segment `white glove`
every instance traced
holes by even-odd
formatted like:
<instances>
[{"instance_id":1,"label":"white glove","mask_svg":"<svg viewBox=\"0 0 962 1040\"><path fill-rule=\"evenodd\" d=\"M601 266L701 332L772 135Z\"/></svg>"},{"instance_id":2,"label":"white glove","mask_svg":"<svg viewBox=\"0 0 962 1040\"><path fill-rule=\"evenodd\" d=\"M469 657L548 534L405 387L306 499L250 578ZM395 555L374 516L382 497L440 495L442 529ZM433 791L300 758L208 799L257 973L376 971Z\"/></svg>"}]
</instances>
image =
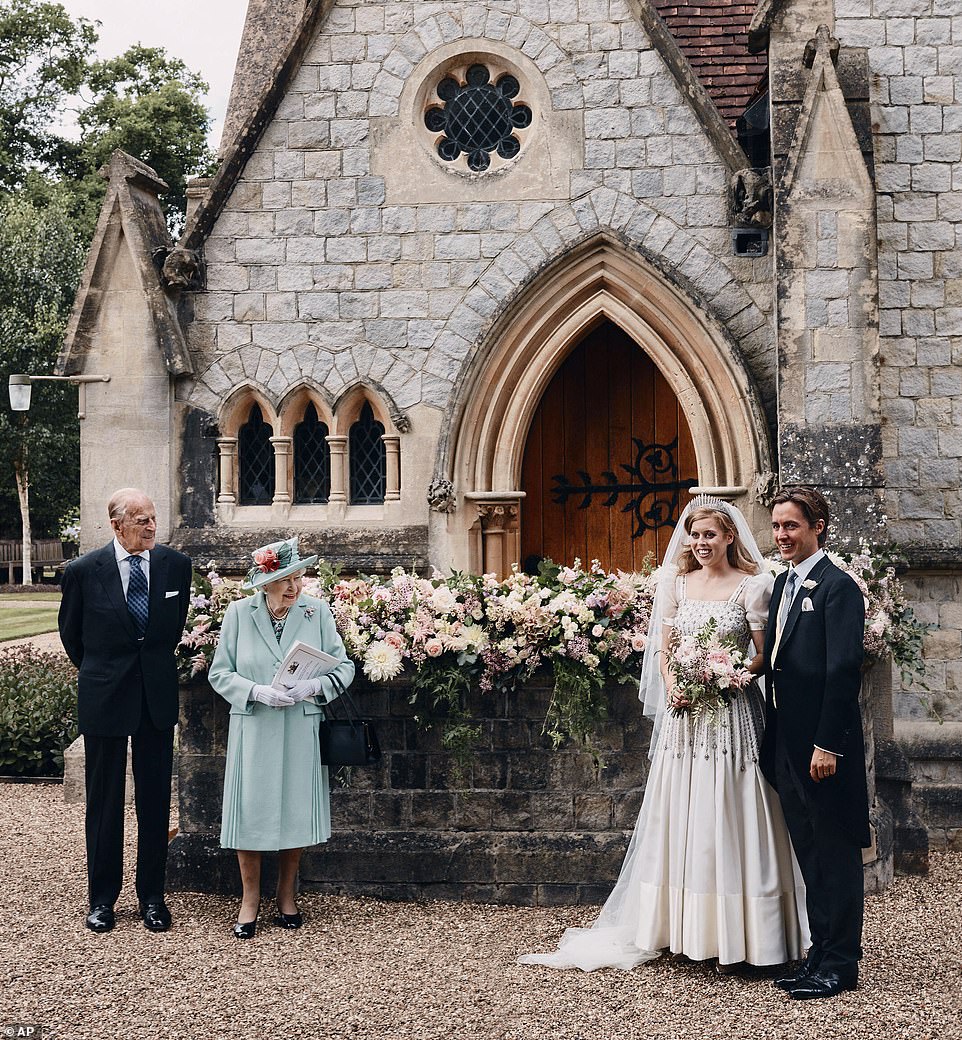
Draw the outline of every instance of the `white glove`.
<instances>
[{"instance_id":1,"label":"white glove","mask_svg":"<svg viewBox=\"0 0 962 1040\"><path fill-rule=\"evenodd\" d=\"M273 708L292 706L296 701L285 691L280 691L270 686L254 684L249 696L250 700L261 703Z\"/></svg>"},{"instance_id":2,"label":"white glove","mask_svg":"<svg viewBox=\"0 0 962 1040\"><path fill-rule=\"evenodd\" d=\"M295 703L302 701L310 697L318 695L321 691L322 685L320 678L306 680L299 680L289 683L285 683L285 688L288 695L292 698Z\"/></svg>"}]
</instances>

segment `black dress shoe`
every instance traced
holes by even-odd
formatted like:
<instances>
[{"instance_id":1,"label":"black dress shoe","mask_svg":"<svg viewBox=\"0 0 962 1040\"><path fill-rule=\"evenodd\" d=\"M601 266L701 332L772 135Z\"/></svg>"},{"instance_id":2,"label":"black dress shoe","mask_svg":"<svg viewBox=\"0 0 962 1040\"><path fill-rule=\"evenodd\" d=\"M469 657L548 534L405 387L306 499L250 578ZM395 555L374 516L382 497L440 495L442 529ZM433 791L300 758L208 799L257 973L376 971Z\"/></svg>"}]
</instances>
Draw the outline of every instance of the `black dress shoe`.
<instances>
[{"instance_id":1,"label":"black dress shoe","mask_svg":"<svg viewBox=\"0 0 962 1040\"><path fill-rule=\"evenodd\" d=\"M164 932L170 928L172 922L171 915L164 901L141 904L140 912L145 928L152 932Z\"/></svg>"},{"instance_id":2,"label":"black dress shoe","mask_svg":"<svg viewBox=\"0 0 962 1040\"><path fill-rule=\"evenodd\" d=\"M789 991L796 985L808 978L817 971L819 960L810 955L804 959L793 973L774 979L773 985L784 990Z\"/></svg>"},{"instance_id":3,"label":"black dress shoe","mask_svg":"<svg viewBox=\"0 0 962 1040\"><path fill-rule=\"evenodd\" d=\"M108 932L114 928L115 924L115 915L112 907L105 904L100 904L92 908L88 914L85 921L86 927L92 931L98 933L103 933Z\"/></svg>"},{"instance_id":4,"label":"black dress shoe","mask_svg":"<svg viewBox=\"0 0 962 1040\"><path fill-rule=\"evenodd\" d=\"M236 922L233 926L233 934L237 939L242 940L252 939L256 933L257 921L255 917L253 921L245 923Z\"/></svg>"},{"instance_id":5,"label":"black dress shoe","mask_svg":"<svg viewBox=\"0 0 962 1040\"><path fill-rule=\"evenodd\" d=\"M857 986L857 972L850 974L842 974L829 970L818 970L794 985L788 992L794 999L805 1000L831 997L845 991L855 990Z\"/></svg>"},{"instance_id":6,"label":"black dress shoe","mask_svg":"<svg viewBox=\"0 0 962 1040\"><path fill-rule=\"evenodd\" d=\"M273 925L287 929L299 929L303 923L302 913L298 911L293 914L286 914L279 912L273 919Z\"/></svg>"}]
</instances>

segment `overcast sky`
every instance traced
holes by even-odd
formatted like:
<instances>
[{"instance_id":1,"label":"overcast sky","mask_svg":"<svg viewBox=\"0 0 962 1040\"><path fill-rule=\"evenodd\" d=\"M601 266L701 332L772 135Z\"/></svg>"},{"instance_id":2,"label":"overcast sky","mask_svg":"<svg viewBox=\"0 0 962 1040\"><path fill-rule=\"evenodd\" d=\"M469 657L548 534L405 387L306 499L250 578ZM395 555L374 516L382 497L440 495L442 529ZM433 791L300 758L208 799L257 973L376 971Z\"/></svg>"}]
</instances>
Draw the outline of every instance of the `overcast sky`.
<instances>
[{"instance_id":1,"label":"overcast sky","mask_svg":"<svg viewBox=\"0 0 962 1040\"><path fill-rule=\"evenodd\" d=\"M99 52L101 57L113 57L135 43L163 47L172 56L180 58L191 70L200 73L211 87L206 103L213 118L211 143L215 148L219 142L248 0L59 0L74 17L82 16L101 22Z\"/></svg>"}]
</instances>

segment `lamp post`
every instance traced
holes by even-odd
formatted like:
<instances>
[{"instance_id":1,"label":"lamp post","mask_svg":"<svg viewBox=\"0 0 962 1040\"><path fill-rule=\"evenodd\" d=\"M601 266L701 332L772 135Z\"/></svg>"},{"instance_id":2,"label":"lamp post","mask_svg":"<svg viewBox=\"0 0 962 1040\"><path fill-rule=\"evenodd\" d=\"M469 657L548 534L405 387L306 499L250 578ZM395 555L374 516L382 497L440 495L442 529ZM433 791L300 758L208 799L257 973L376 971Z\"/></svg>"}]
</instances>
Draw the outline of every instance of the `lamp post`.
<instances>
[{"instance_id":1,"label":"lamp post","mask_svg":"<svg viewBox=\"0 0 962 1040\"><path fill-rule=\"evenodd\" d=\"M111 377L107 375L79 375L69 376L11 374L7 382L11 409L21 413L22 449L19 459L15 460L15 471L22 522L22 581L25 585L32 583L32 535L29 511L29 483L27 431L27 413L30 407L32 383L40 381L68 382L79 386L78 399L78 419L84 420L86 412L86 402L85 385L92 382L109 382Z\"/></svg>"}]
</instances>

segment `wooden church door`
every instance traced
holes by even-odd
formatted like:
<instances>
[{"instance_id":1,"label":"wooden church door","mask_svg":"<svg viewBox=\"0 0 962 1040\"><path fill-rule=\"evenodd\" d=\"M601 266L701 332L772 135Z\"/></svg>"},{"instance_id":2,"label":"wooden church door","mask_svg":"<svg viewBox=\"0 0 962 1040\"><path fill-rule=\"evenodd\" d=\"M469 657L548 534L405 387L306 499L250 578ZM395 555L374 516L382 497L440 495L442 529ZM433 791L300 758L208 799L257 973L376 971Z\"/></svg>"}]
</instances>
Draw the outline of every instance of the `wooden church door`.
<instances>
[{"instance_id":1,"label":"wooden church door","mask_svg":"<svg viewBox=\"0 0 962 1040\"><path fill-rule=\"evenodd\" d=\"M688 488L697 484L696 460L690 431L675 394L646 353L619 327L607 321L588 334L569 355L544 392L528 432L522 468L521 489L527 493L521 504L521 561L526 567L542 556L570 565L577 556L585 566L597 558L606 569L638 570L649 552L660 562L682 508L689 499Z\"/></svg>"}]
</instances>

